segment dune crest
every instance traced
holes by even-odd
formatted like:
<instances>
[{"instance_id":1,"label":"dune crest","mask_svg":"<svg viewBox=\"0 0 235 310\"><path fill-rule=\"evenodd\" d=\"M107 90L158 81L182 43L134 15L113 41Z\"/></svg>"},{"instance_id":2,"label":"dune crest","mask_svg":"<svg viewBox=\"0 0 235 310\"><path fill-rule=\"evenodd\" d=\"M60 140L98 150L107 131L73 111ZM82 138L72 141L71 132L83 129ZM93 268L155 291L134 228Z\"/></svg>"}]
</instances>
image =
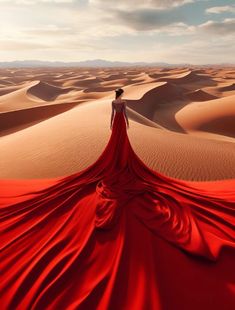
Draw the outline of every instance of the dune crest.
<instances>
[{"instance_id":1,"label":"dune crest","mask_svg":"<svg viewBox=\"0 0 235 310\"><path fill-rule=\"evenodd\" d=\"M223 135L233 137L235 138L235 103L235 95L226 97L214 99L215 100L204 101L203 103L193 102L177 112L175 116L177 121L184 129L189 130L195 130L206 131Z\"/></svg>"},{"instance_id":2,"label":"dune crest","mask_svg":"<svg viewBox=\"0 0 235 310\"><path fill-rule=\"evenodd\" d=\"M37 81L32 87L28 88L27 93L27 95L33 95L33 96L45 101L52 101L56 99L59 95L64 94L73 89L71 88L66 88L64 89L41 81Z\"/></svg>"},{"instance_id":3,"label":"dune crest","mask_svg":"<svg viewBox=\"0 0 235 310\"><path fill-rule=\"evenodd\" d=\"M224 91L235 91L235 83L231 83L231 84L226 86L220 87L219 86L219 90Z\"/></svg>"},{"instance_id":4,"label":"dune crest","mask_svg":"<svg viewBox=\"0 0 235 310\"><path fill-rule=\"evenodd\" d=\"M208 93L205 91L201 89L197 89L197 90L186 93L186 97L193 101L204 101L216 99L217 97L213 95Z\"/></svg>"},{"instance_id":5,"label":"dune crest","mask_svg":"<svg viewBox=\"0 0 235 310\"><path fill-rule=\"evenodd\" d=\"M205 81L207 85L213 85L214 83L212 79L209 76L196 73L190 70L190 71L177 74L166 78L164 77L160 78L159 81L162 80L173 82L176 84L183 83L181 84L196 83L205 83Z\"/></svg>"}]
</instances>

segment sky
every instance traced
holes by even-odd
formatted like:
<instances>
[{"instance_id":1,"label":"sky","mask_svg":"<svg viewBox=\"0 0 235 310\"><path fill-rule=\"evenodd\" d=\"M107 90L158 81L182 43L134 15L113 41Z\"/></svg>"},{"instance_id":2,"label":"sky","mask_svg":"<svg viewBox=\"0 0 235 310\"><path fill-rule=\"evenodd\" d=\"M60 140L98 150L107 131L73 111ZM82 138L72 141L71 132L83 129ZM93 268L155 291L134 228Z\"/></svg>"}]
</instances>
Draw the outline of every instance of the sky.
<instances>
[{"instance_id":1,"label":"sky","mask_svg":"<svg viewBox=\"0 0 235 310\"><path fill-rule=\"evenodd\" d=\"M111 61L123 61L134 62L138 61L155 62L203 64L235 63L235 1L207 0L75 0L0 0L0 61L26 60L73 61L79 61L95 59L103 59Z\"/></svg>"}]
</instances>

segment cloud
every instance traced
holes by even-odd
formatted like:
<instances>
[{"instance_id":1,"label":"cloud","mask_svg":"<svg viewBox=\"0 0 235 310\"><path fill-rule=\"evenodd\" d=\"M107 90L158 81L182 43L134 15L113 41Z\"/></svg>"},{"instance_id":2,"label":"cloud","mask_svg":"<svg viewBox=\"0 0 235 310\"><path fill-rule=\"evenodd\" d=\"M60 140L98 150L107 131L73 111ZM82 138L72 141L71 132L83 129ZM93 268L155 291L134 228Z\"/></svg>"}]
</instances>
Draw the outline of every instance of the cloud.
<instances>
[{"instance_id":1,"label":"cloud","mask_svg":"<svg viewBox=\"0 0 235 310\"><path fill-rule=\"evenodd\" d=\"M52 50L56 51L61 50L71 51L71 50L92 52L95 49L103 50L107 50L110 49L106 46L102 46L101 44L96 43L82 42L71 39L66 37L67 38L63 38L60 40L46 43L44 42L35 42L23 40L20 41L15 39L16 40L12 39L11 40L7 39L1 40L1 52L6 51L23 51L44 50Z\"/></svg>"},{"instance_id":2,"label":"cloud","mask_svg":"<svg viewBox=\"0 0 235 310\"><path fill-rule=\"evenodd\" d=\"M206 1L208 0L144 0L146 1L138 0L122 0L118 1L114 0L89 0L90 7L97 9L98 15L100 15L100 22L107 25L104 29L108 29L109 25L114 25L129 29L133 31L133 34L137 34L144 31L146 35L149 34L159 33L171 35L184 35L193 34L194 28L186 24L189 16L185 14L178 7L189 3Z\"/></svg>"},{"instance_id":3,"label":"cloud","mask_svg":"<svg viewBox=\"0 0 235 310\"><path fill-rule=\"evenodd\" d=\"M197 27L199 30L203 30L203 32L209 33L217 35L230 35L235 33L235 18L227 18L220 22L210 20L202 24L201 24Z\"/></svg>"},{"instance_id":4,"label":"cloud","mask_svg":"<svg viewBox=\"0 0 235 310\"><path fill-rule=\"evenodd\" d=\"M0 3L4 4L17 5L28 5L45 4L68 4L73 3L74 0L0 0Z\"/></svg>"},{"instance_id":5,"label":"cloud","mask_svg":"<svg viewBox=\"0 0 235 310\"><path fill-rule=\"evenodd\" d=\"M42 36L61 36L65 35L66 36L75 34L73 33L73 29L70 27L63 27L53 24L47 24L49 25L44 25L40 27L32 27L22 28L20 29L21 33L28 35L29 35L32 37L37 36L41 37Z\"/></svg>"},{"instance_id":6,"label":"cloud","mask_svg":"<svg viewBox=\"0 0 235 310\"><path fill-rule=\"evenodd\" d=\"M112 0L89 0L89 4L92 5L99 6L105 8L114 8L125 9L142 8L149 8L162 9L167 8L176 7L184 5L188 3L192 3L198 1L202 1L200 0L144 0L146 1L138 0L118 0L120 1Z\"/></svg>"},{"instance_id":7,"label":"cloud","mask_svg":"<svg viewBox=\"0 0 235 310\"><path fill-rule=\"evenodd\" d=\"M159 30L166 26L171 25L178 23L183 23L184 17L179 11L177 14L173 14L172 9L163 9L165 10L141 8L143 9L136 9L129 11L121 9L109 9L109 15L106 15L102 20L112 24L125 25L132 29L139 31Z\"/></svg>"},{"instance_id":8,"label":"cloud","mask_svg":"<svg viewBox=\"0 0 235 310\"><path fill-rule=\"evenodd\" d=\"M7 50L11 51L18 50L16 51L22 50L26 50L41 49L50 48L50 46L43 43L33 42L22 41L12 40L1 40L1 48L2 52L3 50L7 51Z\"/></svg>"},{"instance_id":9,"label":"cloud","mask_svg":"<svg viewBox=\"0 0 235 310\"><path fill-rule=\"evenodd\" d=\"M205 40L199 37L184 43L173 45L169 45L169 43L156 42L154 45L154 49L156 52L157 56L160 61L165 61L177 63L186 63L203 64L208 63L208 64L229 62L234 63L235 47L233 43L233 39L228 37L224 37L219 40L215 37L214 39L210 40Z\"/></svg>"},{"instance_id":10,"label":"cloud","mask_svg":"<svg viewBox=\"0 0 235 310\"><path fill-rule=\"evenodd\" d=\"M206 9L206 13L218 14L226 12L233 13L235 13L235 5L229 5L225 6L221 6L211 7Z\"/></svg>"}]
</instances>

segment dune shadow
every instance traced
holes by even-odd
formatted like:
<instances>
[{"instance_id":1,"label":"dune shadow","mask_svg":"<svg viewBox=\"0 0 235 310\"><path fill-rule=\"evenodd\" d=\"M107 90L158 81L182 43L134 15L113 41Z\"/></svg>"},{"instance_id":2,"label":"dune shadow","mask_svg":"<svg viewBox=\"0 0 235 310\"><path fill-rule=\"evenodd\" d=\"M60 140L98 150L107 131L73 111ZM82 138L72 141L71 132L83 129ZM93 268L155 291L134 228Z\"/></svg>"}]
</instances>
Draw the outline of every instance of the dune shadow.
<instances>
[{"instance_id":1,"label":"dune shadow","mask_svg":"<svg viewBox=\"0 0 235 310\"><path fill-rule=\"evenodd\" d=\"M81 102L74 102L72 103L68 103L48 105L40 106L32 108L27 108L22 110L18 110L0 113L0 137L7 135L34 125L45 120L62 113L67 111L78 105Z\"/></svg>"}]
</instances>

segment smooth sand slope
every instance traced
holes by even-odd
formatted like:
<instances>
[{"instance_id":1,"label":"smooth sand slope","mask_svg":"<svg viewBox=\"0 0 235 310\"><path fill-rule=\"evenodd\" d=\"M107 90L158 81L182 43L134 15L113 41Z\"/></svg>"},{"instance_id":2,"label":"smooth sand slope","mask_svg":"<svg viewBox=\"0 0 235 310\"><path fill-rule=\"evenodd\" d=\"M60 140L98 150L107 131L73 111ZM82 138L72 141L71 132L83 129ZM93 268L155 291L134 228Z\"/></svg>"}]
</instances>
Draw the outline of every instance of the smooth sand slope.
<instances>
[{"instance_id":1,"label":"smooth sand slope","mask_svg":"<svg viewBox=\"0 0 235 310\"><path fill-rule=\"evenodd\" d=\"M141 159L151 168L172 177L191 180L209 180L235 178L235 86L235 68L199 67L151 68L31 68L19 69L15 68L1 69L0 96L0 178L47 178L71 174L86 167L96 160L106 145L110 136L111 101L114 96L114 89L118 87L124 88L130 122L128 133L132 146Z\"/></svg>"}]
</instances>

